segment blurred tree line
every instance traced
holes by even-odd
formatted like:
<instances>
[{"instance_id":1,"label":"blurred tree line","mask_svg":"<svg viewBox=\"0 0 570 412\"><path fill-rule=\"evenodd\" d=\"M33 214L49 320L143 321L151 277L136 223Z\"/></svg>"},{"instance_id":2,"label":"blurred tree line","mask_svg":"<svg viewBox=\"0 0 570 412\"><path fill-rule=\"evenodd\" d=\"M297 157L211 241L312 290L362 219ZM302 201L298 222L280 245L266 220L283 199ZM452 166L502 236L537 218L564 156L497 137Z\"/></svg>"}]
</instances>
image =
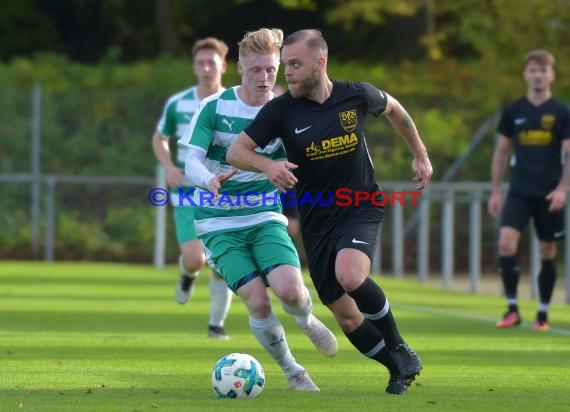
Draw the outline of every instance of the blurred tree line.
<instances>
[{"instance_id":1,"label":"blurred tree line","mask_svg":"<svg viewBox=\"0 0 570 412\"><path fill-rule=\"evenodd\" d=\"M16 56L32 56L39 51L50 51L63 54L77 62L97 64L113 46L120 50L122 63L130 63L163 55L184 56L195 39L212 35L225 39L233 47L245 31L265 27L280 27L287 33L300 28L314 27L322 30L334 55L340 60L355 59L359 61L396 63L403 60L444 59L450 58L467 59L477 58L519 61L529 48L548 46L560 56L569 55L568 24L570 17L570 5L567 0L526 0L523 8L518 0L394 0L388 1L344 0L207 0L21 0L4 2L0 16L0 59L7 61ZM231 47L230 58L235 59L236 49Z\"/></svg>"},{"instance_id":2,"label":"blurred tree line","mask_svg":"<svg viewBox=\"0 0 570 412\"><path fill-rule=\"evenodd\" d=\"M236 45L246 31L264 27L281 27L286 34L298 28L320 27L329 44L331 78L368 81L398 98L411 113L429 149L437 179L467 147L478 127L504 103L525 94L526 86L522 79L522 60L528 49L547 48L557 56L557 77L553 92L566 101L570 101L570 6L566 0L527 0L522 7L518 0L395 0L389 1L337 0L22 0L5 2L0 19L0 173L27 173L30 169L30 144L31 88L36 82L42 85L42 173L70 175L153 175L155 163L149 140L167 96L195 83L188 54L195 39L212 35L222 38L231 46L229 70L223 80L226 87L240 82L235 65ZM86 188L79 197L73 188L59 188L57 229L58 239L56 257L66 258L147 259L152 239L153 212L143 195L136 205L115 201L110 188ZM29 246L29 187L3 184L0 200L0 256L27 257ZM368 122L367 139L379 180L410 180L410 151L385 120ZM461 168L455 179L487 181L493 142L491 133ZM171 259L177 254L175 248L170 247Z\"/></svg>"}]
</instances>

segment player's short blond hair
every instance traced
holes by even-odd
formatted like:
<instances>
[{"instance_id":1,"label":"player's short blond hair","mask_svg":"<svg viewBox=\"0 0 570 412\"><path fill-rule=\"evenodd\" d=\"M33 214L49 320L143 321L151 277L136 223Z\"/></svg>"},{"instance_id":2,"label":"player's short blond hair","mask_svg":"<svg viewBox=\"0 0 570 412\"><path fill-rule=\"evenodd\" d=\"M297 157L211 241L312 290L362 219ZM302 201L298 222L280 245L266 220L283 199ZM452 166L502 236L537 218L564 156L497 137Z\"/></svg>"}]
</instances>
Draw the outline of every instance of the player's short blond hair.
<instances>
[{"instance_id":1,"label":"player's short blond hair","mask_svg":"<svg viewBox=\"0 0 570 412\"><path fill-rule=\"evenodd\" d=\"M239 59L251 53L262 54L279 54L280 49L283 41L283 30L276 28L269 29L267 28L263 28L252 32L247 32L242 40L237 43L239 50Z\"/></svg>"},{"instance_id":2,"label":"player's short blond hair","mask_svg":"<svg viewBox=\"0 0 570 412\"><path fill-rule=\"evenodd\" d=\"M218 38L212 37L208 37L203 39L197 40L194 44L192 48L192 57L194 58L199 51L207 49L215 51L221 58L223 60L225 60L229 49L226 43Z\"/></svg>"},{"instance_id":3,"label":"player's short blond hair","mask_svg":"<svg viewBox=\"0 0 570 412\"><path fill-rule=\"evenodd\" d=\"M524 61L525 66L530 62L534 61L535 62L542 66L554 66L555 62L555 58L551 53L544 49L535 49L526 54Z\"/></svg>"}]
</instances>

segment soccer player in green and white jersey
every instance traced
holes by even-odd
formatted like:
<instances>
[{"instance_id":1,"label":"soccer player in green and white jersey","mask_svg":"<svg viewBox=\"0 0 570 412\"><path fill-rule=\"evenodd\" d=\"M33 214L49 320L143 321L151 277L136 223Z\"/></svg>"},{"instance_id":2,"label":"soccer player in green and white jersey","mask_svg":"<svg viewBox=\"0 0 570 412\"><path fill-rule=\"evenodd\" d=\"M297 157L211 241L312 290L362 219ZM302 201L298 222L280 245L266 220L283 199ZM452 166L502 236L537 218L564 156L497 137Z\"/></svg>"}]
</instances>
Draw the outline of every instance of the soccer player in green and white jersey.
<instances>
[{"instance_id":1,"label":"soccer player in green and white jersey","mask_svg":"<svg viewBox=\"0 0 570 412\"><path fill-rule=\"evenodd\" d=\"M275 96L272 92L279 66L279 51L284 33L278 29L261 29L248 33L239 43L238 69L242 78L241 84L204 100L179 144L188 148L185 166L186 173L197 187L193 198L196 204L196 231L204 246L207 260L211 267L222 275L227 284L244 302L249 312L249 323L253 334L282 369L292 390L318 391L305 369L294 358L288 346L283 326L274 314L266 287L271 287L285 311L293 316L297 324L325 356L333 356L338 352L336 339L329 329L312 314L312 301L301 275L299 257L286 229L286 219L282 214L277 190L262 173L238 171L227 164L225 157L228 146L253 119L262 106ZM263 155L276 159L284 159L286 155L280 139L276 139L263 150Z\"/></svg>"},{"instance_id":2,"label":"soccer player in green and white jersey","mask_svg":"<svg viewBox=\"0 0 570 412\"><path fill-rule=\"evenodd\" d=\"M158 160L166 170L168 185L172 188L171 195L175 221L177 238L181 252L179 260L180 277L175 290L175 297L178 303L183 304L188 301L200 269L205 263L205 256L201 243L197 238L194 225L194 207L184 202L179 202L179 188L183 188L184 192L190 189L188 183L184 181L184 162L187 152L182 148L178 149L176 163L172 160L169 145L169 138L179 139L190 122L202 99L223 90L222 77L227 68L226 57L229 48L224 42L216 38L210 37L196 41L192 49L194 72L198 79L198 84L174 95L168 99L152 139L153 150ZM232 294L221 277L214 272L210 282L211 306L209 324L209 336L214 338L229 339L223 327L231 302Z\"/></svg>"}]
</instances>

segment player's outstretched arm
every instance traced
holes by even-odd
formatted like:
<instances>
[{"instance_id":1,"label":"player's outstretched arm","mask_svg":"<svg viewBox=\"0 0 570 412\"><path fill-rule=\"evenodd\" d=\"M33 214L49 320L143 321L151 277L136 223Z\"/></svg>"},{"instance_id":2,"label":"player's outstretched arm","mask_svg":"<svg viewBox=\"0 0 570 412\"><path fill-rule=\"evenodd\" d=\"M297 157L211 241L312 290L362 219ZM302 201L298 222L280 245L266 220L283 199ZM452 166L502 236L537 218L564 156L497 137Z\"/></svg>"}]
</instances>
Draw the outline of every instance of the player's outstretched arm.
<instances>
[{"instance_id":1,"label":"player's outstretched arm","mask_svg":"<svg viewBox=\"0 0 570 412\"><path fill-rule=\"evenodd\" d=\"M264 167L267 167L267 163L272 161L269 159L256 153L255 150L258 146L245 132L241 132L237 139L233 141L228 150L226 157L227 162L237 168L244 170L258 172L263 172Z\"/></svg>"},{"instance_id":2,"label":"player's outstretched arm","mask_svg":"<svg viewBox=\"0 0 570 412\"><path fill-rule=\"evenodd\" d=\"M387 105L384 114L388 119L393 127L402 135L412 150L414 157L412 164L412 168L415 174L414 180L416 184L416 189L422 189L427 187L433 173L433 169L427 153L427 150L419 135L418 131L413 121L408 113L402 105L392 96L387 95Z\"/></svg>"}]
</instances>

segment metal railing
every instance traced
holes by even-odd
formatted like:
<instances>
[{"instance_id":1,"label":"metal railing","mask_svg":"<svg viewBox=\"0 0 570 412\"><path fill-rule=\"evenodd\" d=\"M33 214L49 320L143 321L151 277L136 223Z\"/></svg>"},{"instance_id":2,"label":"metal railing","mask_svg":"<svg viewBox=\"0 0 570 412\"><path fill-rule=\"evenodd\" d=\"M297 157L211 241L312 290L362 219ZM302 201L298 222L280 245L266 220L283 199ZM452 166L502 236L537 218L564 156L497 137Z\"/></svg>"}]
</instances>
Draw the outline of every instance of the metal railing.
<instances>
[{"instance_id":1,"label":"metal railing","mask_svg":"<svg viewBox=\"0 0 570 412\"><path fill-rule=\"evenodd\" d=\"M430 210L435 207L441 207L440 247L441 253L441 276L443 287L451 288L454 275L454 260L457 243L455 237L456 233L455 226L456 221L455 210L458 204L467 202L469 211L467 222L462 222L468 226L468 273L471 292L478 292L481 276L482 243L491 239L484 239L482 235L482 225L483 207L490 194L490 184L486 182L465 182L443 183L434 182L421 195L417 206L416 253L417 265L416 272L418 281L424 284L428 280L430 261L429 246L430 220ZM396 203L390 207L391 216L387 223L390 227L392 238L392 273L396 278L404 275L404 256L411 252L405 250L404 235L405 231L404 206ZM537 275L540 269L539 242L531 223L529 233L529 272L531 276L531 297L537 297ZM567 236L560 251L564 256L565 301L570 304L570 240ZM401 192L403 190L408 191L412 184L405 182L381 182L381 189L387 193L391 191ZM381 237L379 236L380 241L377 248L372 271L380 274L381 256L383 251ZM570 197L565 204L565 233L570 233Z\"/></svg>"},{"instance_id":2,"label":"metal railing","mask_svg":"<svg viewBox=\"0 0 570 412\"><path fill-rule=\"evenodd\" d=\"M456 222L458 205L467 205L468 217L460 223L468 227L468 273L471 292L478 292L481 275L482 245L494 240L484 238L482 230L483 205L488 197L490 186L488 182L470 182L438 183L430 183L430 188L417 197L418 202L408 220L415 219L417 223L413 232L416 239L416 247L406 250L405 207L397 202L386 211L390 214L383 227L390 232L390 242L386 242L383 236L378 235L378 244L372 270L375 273L381 273L382 253L386 251L381 243L390 243L391 263L391 275L398 277L404 276L405 256L415 255L416 266L415 271L419 282L426 283L430 272L430 233L439 229L437 239L440 243L440 270L443 287L452 287L455 272L457 240ZM0 183L10 182L31 184L31 190L36 191L35 185L41 184L44 188L44 209L43 214L38 213L40 200L32 196L32 202L38 202L30 205L32 218L39 219L43 216L44 222L44 260L53 262L56 237L56 198L58 186L95 184L157 187L166 187L166 179L160 166L155 177L84 176L38 175L26 174L0 175ZM153 255L154 266L160 268L165 265L167 214L168 207L156 207ZM532 275L531 289L532 297L537 295L536 278L540 265L538 250L538 241L532 229L530 235L529 271ZM564 254L564 271L566 302L570 304L570 241L565 241L560 251ZM413 191L412 182L381 182L382 191L389 192ZM430 216L437 208L440 214L440 228L432 229ZM566 233L570 233L570 201L566 203ZM31 245L37 244L38 239L30 239ZM39 227L39 222L32 222L32 227ZM32 235L39 232L31 230Z\"/></svg>"}]
</instances>

